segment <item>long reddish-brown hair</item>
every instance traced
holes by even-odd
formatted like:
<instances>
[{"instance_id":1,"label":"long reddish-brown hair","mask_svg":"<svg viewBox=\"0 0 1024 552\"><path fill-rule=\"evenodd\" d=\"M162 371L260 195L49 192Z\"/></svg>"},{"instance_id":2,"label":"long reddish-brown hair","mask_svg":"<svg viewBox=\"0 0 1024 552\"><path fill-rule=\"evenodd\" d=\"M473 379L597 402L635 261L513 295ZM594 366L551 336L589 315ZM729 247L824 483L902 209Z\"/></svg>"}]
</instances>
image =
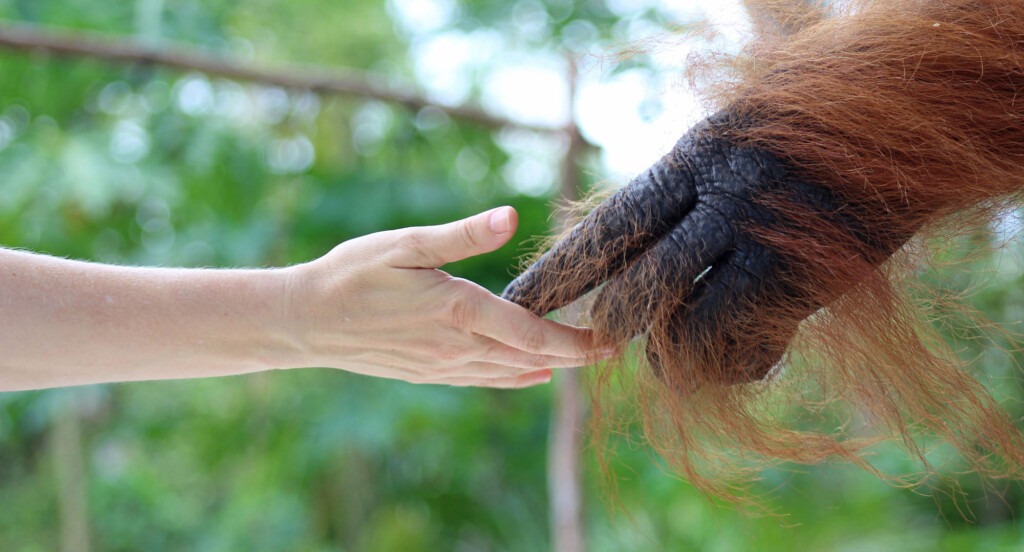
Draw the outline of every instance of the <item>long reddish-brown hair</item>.
<instances>
[{"instance_id":1,"label":"long reddish-brown hair","mask_svg":"<svg viewBox=\"0 0 1024 552\"><path fill-rule=\"evenodd\" d=\"M594 371L593 419L600 436L618 435L619 423L642 418L645 437L672 468L707 493L742 500L735 492L767 465L846 459L896 483L914 484L924 479L879 471L864 454L868 444L894 437L930 472L943 459L935 442L951 444L971 469L990 476L1024 477L1024 436L938 330L951 304L958 315L966 310L938 290L920 285L920 273L933 262L937 249L1014 205L1024 190L1024 2L1017 0L853 0L818 5L808 1L794 32L764 32L738 56L714 59L715 87L707 89L714 111L724 110L749 123L726 131L730 140L768 150L792 166L803 180L828 189L850 208L841 225L782 193L758 198L782 223L744 229L780 256L786 268L776 275L797 299L745 304L727 327L683 340L701 347L683 348L667 314L652 317L645 345L661 359L657 371L631 353ZM735 355L757 355L767 344L788 348L780 368L763 381L732 386L722 372ZM587 312L596 331L626 350L629 336L616 335L617 313L601 312L594 304ZM855 225L868 239L852 239L849 224Z\"/></svg>"}]
</instances>

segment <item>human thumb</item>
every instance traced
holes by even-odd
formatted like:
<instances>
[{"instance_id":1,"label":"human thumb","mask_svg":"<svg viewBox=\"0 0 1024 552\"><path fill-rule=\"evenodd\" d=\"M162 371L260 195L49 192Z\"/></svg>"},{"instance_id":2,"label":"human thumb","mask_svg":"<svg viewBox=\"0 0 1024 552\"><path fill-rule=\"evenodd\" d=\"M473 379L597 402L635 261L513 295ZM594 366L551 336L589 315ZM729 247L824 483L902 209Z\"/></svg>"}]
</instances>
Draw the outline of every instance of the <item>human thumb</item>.
<instances>
[{"instance_id":1,"label":"human thumb","mask_svg":"<svg viewBox=\"0 0 1024 552\"><path fill-rule=\"evenodd\" d=\"M408 228L400 231L398 246L394 260L394 266L405 268L436 268L445 264L496 250L506 243L514 235L518 222L518 216L513 208L505 206L496 208L458 221L436 226Z\"/></svg>"}]
</instances>

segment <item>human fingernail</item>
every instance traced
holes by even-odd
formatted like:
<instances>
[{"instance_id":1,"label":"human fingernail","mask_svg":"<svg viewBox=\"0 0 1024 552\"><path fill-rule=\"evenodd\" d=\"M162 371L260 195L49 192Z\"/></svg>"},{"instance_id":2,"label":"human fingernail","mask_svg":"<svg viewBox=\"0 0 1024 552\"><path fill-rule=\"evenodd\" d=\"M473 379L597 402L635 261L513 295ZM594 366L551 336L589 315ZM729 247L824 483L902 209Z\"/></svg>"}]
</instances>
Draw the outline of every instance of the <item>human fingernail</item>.
<instances>
[{"instance_id":1,"label":"human fingernail","mask_svg":"<svg viewBox=\"0 0 1024 552\"><path fill-rule=\"evenodd\" d=\"M493 233L498 234L508 233L510 231L511 227L508 208L500 208L492 212L489 218L489 226Z\"/></svg>"},{"instance_id":2,"label":"human fingernail","mask_svg":"<svg viewBox=\"0 0 1024 552\"><path fill-rule=\"evenodd\" d=\"M533 372L530 378L530 382L532 385L549 383L551 381L553 372L550 370L542 370L544 371Z\"/></svg>"}]
</instances>

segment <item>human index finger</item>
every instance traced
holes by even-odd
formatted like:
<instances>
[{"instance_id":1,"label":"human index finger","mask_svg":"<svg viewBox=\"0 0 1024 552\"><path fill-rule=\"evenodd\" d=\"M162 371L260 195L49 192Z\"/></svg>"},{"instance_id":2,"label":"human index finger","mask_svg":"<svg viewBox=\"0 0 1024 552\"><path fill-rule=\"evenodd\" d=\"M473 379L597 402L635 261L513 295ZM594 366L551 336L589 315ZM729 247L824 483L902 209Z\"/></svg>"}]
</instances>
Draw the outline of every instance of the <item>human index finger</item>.
<instances>
[{"instance_id":1,"label":"human index finger","mask_svg":"<svg viewBox=\"0 0 1024 552\"><path fill-rule=\"evenodd\" d=\"M539 317L520 306L496 296L489 295L478 303L473 323L472 331L528 353L572 358L601 357L602 349L595 339L591 330L562 324Z\"/></svg>"}]
</instances>

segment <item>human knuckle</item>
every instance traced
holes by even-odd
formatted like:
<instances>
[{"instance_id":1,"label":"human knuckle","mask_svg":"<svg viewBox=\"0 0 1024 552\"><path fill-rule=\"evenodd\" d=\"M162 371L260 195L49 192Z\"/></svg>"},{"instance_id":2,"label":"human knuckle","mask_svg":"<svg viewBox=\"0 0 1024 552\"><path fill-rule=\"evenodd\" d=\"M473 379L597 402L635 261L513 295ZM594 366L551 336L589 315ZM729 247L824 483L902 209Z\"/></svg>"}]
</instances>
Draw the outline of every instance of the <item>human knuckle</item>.
<instances>
[{"instance_id":1,"label":"human knuckle","mask_svg":"<svg viewBox=\"0 0 1024 552\"><path fill-rule=\"evenodd\" d=\"M443 361L449 362L462 361L470 355L469 348L463 345L451 343L443 343L437 345L434 352L435 357Z\"/></svg>"},{"instance_id":2,"label":"human knuckle","mask_svg":"<svg viewBox=\"0 0 1024 552\"><path fill-rule=\"evenodd\" d=\"M522 373L524 369L514 364L505 364L503 365L499 365L493 369L493 376L504 379L516 377Z\"/></svg>"},{"instance_id":3,"label":"human knuckle","mask_svg":"<svg viewBox=\"0 0 1024 552\"><path fill-rule=\"evenodd\" d=\"M549 367L548 359L542 356L534 355L530 355L527 359L526 365L527 364L529 368L545 368Z\"/></svg>"},{"instance_id":4,"label":"human knuckle","mask_svg":"<svg viewBox=\"0 0 1024 552\"><path fill-rule=\"evenodd\" d=\"M532 369L543 368L545 363L544 357L535 354L520 352L513 357L510 368L505 375L511 375L516 376L524 372Z\"/></svg>"},{"instance_id":5,"label":"human knuckle","mask_svg":"<svg viewBox=\"0 0 1024 552\"><path fill-rule=\"evenodd\" d=\"M449 302L446 311L446 317L449 324L456 328L463 329L468 329L475 323L477 315L477 304L463 297L457 297Z\"/></svg>"},{"instance_id":6,"label":"human knuckle","mask_svg":"<svg viewBox=\"0 0 1024 552\"><path fill-rule=\"evenodd\" d=\"M395 243L398 248L411 254L417 257L426 258L431 256L428 250L425 237L418 232L410 230L403 232L397 232L394 237Z\"/></svg>"},{"instance_id":7,"label":"human knuckle","mask_svg":"<svg viewBox=\"0 0 1024 552\"><path fill-rule=\"evenodd\" d=\"M460 242L468 249L475 249L479 246L480 241L474 231L474 227L467 221L461 221L456 227L456 233Z\"/></svg>"},{"instance_id":8,"label":"human knuckle","mask_svg":"<svg viewBox=\"0 0 1024 552\"><path fill-rule=\"evenodd\" d=\"M520 338L521 348L529 352L540 352L547 346L547 338L546 334L542 329L536 328L529 328L522 331Z\"/></svg>"},{"instance_id":9,"label":"human knuckle","mask_svg":"<svg viewBox=\"0 0 1024 552\"><path fill-rule=\"evenodd\" d=\"M403 236L411 232L407 229L394 229L381 231L374 234L366 235L354 238L341 243L338 248L348 245L360 245L369 242L377 242L386 246L394 246L401 243Z\"/></svg>"}]
</instances>

